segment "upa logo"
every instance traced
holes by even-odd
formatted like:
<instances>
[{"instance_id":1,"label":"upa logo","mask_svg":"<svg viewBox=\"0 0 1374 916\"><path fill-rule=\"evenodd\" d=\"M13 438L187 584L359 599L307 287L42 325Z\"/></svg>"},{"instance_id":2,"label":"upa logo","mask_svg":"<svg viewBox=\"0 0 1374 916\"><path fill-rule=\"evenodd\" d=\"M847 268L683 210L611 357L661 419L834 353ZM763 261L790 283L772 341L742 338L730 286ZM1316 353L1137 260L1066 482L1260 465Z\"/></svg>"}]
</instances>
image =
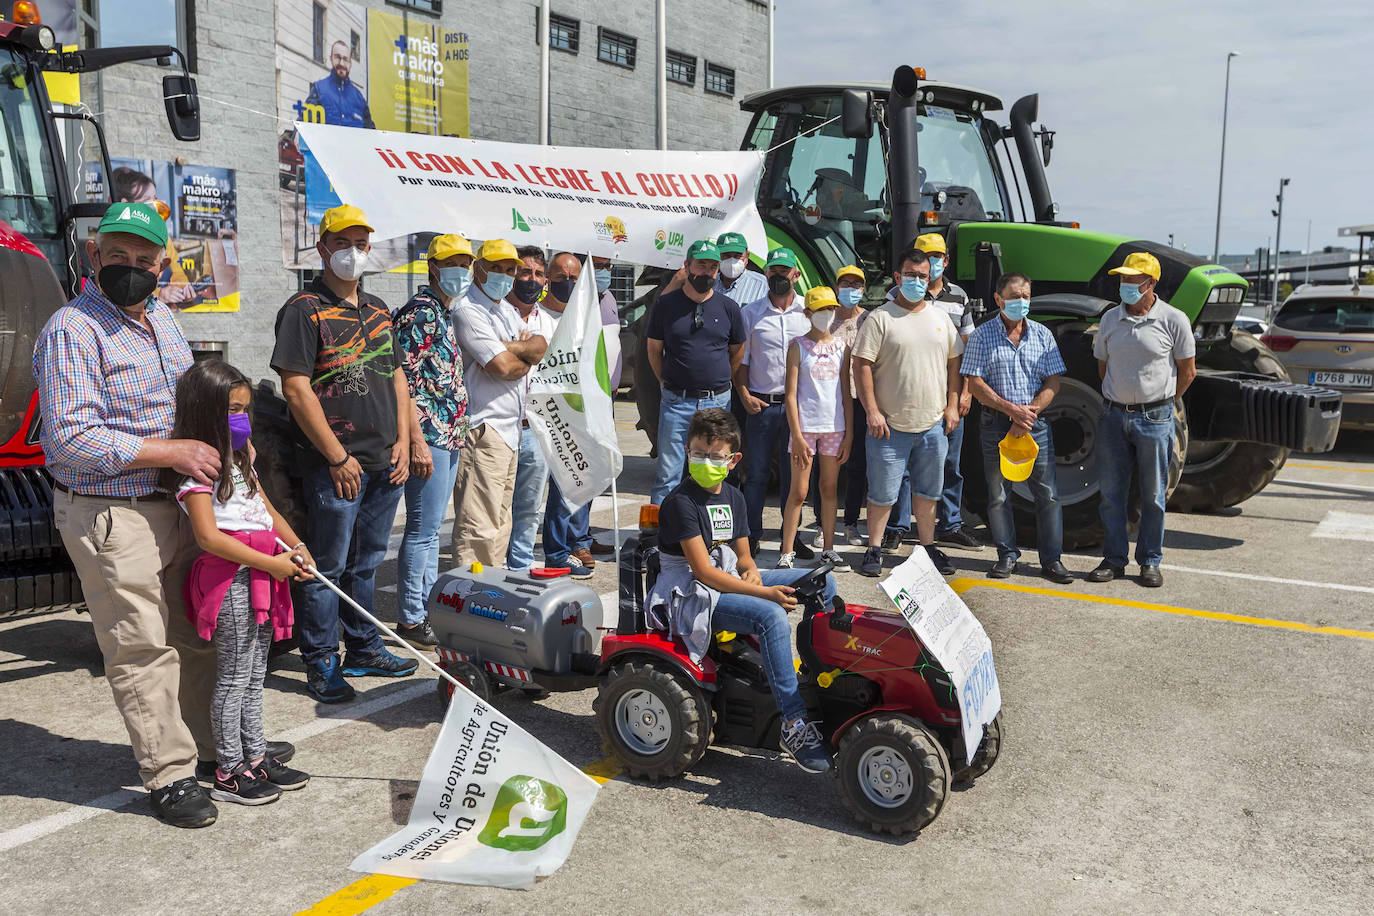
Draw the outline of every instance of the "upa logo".
<instances>
[{"instance_id":1,"label":"upa logo","mask_svg":"<svg viewBox=\"0 0 1374 916\"><path fill-rule=\"evenodd\" d=\"M655 232L654 239L654 245L657 250L663 250L666 244L667 235L665 231L660 229Z\"/></svg>"},{"instance_id":2,"label":"upa logo","mask_svg":"<svg viewBox=\"0 0 1374 916\"><path fill-rule=\"evenodd\" d=\"M560 787L532 776L518 774L508 779L499 790L487 822L478 837L478 842L484 845L513 852L524 852L540 848L566 828L567 810L567 795Z\"/></svg>"}]
</instances>

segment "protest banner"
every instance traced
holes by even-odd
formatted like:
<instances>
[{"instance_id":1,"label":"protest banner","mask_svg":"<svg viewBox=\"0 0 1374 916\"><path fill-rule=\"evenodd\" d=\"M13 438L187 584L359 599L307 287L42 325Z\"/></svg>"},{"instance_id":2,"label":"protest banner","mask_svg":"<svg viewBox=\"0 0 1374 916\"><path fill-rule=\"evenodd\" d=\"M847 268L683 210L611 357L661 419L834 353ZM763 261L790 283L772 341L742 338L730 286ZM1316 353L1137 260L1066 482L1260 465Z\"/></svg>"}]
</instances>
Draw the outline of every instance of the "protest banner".
<instances>
[{"instance_id":1,"label":"protest banner","mask_svg":"<svg viewBox=\"0 0 1374 916\"><path fill-rule=\"evenodd\" d=\"M460 232L472 240L503 238L548 249L588 252L628 262L667 267L681 267L687 247L695 240L741 231L753 251L766 251L767 243L754 199L763 163L763 152L664 151L542 146L340 128L324 124L299 123L297 128L339 196L366 211L378 240L426 232Z\"/></svg>"},{"instance_id":2,"label":"protest banner","mask_svg":"<svg viewBox=\"0 0 1374 916\"><path fill-rule=\"evenodd\" d=\"M1000 690L994 666L991 643L982 625L936 569L925 551L918 549L879 584L905 618L910 627L939 665L947 671L954 685L962 716L962 735L968 761L972 760L987 724L999 713L1001 703Z\"/></svg>"}]
</instances>

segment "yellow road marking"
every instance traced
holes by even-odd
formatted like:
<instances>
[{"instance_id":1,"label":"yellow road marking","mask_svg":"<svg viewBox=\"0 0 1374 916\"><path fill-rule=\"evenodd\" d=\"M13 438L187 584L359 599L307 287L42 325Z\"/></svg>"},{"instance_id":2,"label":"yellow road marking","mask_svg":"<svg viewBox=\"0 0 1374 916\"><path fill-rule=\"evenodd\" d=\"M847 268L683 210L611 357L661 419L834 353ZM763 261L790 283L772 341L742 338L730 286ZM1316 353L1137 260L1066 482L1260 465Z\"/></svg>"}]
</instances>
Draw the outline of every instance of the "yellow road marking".
<instances>
[{"instance_id":1,"label":"yellow road marking","mask_svg":"<svg viewBox=\"0 0 1374 916\"><path fill-rule=\"evenodd\" d=\"M1333 465L1291 462L1291 461L1285 463L1285 467L1291 467L1328 470L1347 471L1361 473L1374 473L1374 468L1360 468L1341 465Z\"/></svg>"},{"instance_id":2,"label":"yellow road marking","mask_svg":"<svg viewBox=\"0 0 1374 916\"><path fill-rule=\"evenodd\" d=\"M294 916L356 916L389 898L402 889L416 883L419 879L377 874L372 874L358 880L321 900L309 908L298 912ZM613 758L608 757L581 768L583 772L602 785L617 777L623 770Z\"/></svg>"},{"instance_id":3,"label":"yellow road marking","mask_svg":"<svg viewBox=\"0 0 1374 916\"><path fill-rule=\"evenodd\" d=\"M1312 625L1301 622L1195 609L1052 589L1048 589L1003 582L980 581L961 577L949 582L954 591L962 594L973 588L980 587L1140 609L1176 615L1328 635L1374 640L1374 631Z\"/></svg>"}]
</instances>

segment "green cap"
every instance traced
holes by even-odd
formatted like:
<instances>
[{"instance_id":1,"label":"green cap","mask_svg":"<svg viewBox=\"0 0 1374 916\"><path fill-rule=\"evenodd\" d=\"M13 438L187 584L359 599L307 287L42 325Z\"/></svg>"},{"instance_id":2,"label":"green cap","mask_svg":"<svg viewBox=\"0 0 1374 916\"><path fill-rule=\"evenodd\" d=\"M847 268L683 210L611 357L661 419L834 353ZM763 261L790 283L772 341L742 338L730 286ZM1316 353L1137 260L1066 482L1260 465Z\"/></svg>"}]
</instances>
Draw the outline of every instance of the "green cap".
<instances>
[{"instance_id":1,"label":"green cap","mask_svg":"<svg viewBox=\"0 0 1374 916\"><path fill-rule=\"evenodd\" d=\"M720 235L716 241L716 246L722 254L735 254L742 253L748 250L748 245L744 236L737 232L727 232Z\"/></svg>"},{"instance_id":2,"label":"green cap","mask_svg":"<svg viewBox=\"0 0 1374 916\"><path fill-rule=\"evenodd\" d=\"M708 260L719 261L721 257L720 251L715 243L708 239L704 239L693 243L688 250L687 257L692 260Z\"/></svg>"},{"instance_id":3,"label":"green cap","mask_svg":"<svg viewBox=\"0 0 1374 916\"><path fill-rule=\"evenodd\" d=\"M154 207L147 203L116 203L108 208L98 228L98 233L123 233L137 236L163 247L167 245L168 237L166 223Z\"/></svg>"},{"instance_id":4,"label":"green cap","mask_svg":"<svg viewBox=\"0 0 1374 916\"><path fill-rule=\"evenodd\" d=\"M769 252L767 257L766 268L770 268L776 266L784 266L795 269L799 267L795 254L791 249L783 247L775 249Z\"/></svg>"}]
</instances>

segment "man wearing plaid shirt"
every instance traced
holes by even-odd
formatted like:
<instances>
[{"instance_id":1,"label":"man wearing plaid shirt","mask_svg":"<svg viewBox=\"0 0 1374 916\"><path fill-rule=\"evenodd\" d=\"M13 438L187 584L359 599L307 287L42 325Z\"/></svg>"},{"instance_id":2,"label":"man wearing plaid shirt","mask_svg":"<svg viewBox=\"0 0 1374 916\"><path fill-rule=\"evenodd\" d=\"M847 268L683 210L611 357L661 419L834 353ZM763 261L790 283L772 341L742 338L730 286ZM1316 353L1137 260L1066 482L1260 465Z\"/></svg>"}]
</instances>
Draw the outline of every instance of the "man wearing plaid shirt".
<instances>
[{"instance_id":1,"label":"man wearing plaid shirt","mask_svg":"<svg viewBox=\"0 0 1374 916\"><path fill-rule=\"evenodd\" d=\"M220 455L206 442L166 439L173 426L176 383L193 359L169 308L154 298L158 271L167 268L165 220L149 203L121 203L110 206L86 252L96 275L78 296L54 314L41 333L32 356L41 413L41 443L54 484L54 520L79 577L116 704L126 724L142 780L160 817L179 827L201 827L214 822L217 811L194 777L198 745L208 761L215 758L209 726L210 685L215 675L214 649L196 635L186 616L181 593L186 573L198 551L187 518L167 492L156 488L159 470L168 467L208 485L220 474Z\"/></svg>"},{"instance_id":2,"label":"man wearing plaid shirt","mask_svg":"<svg viewBox=\"0 0 1374 916\"><path fill-rule=\"evenodd\" d=\"M1057 495L1052 431L1042 415L1059 390L1059 377L1067 370L1052 332L1042 324L1029 319L1030 281L1023 273L1008 273L999 278L993 298L1000 310L999 317L979 325L968 341L960 370L971 393L983 404L980 436L988 494L988 523L1000 558L988 573L991 578L1007 578L1016 570L1019 553L1016 544L1016 529L1008 492L1009 485L1001 473L999 441L1010 432L1015 436L1032 435L1039 449L1028 483L1036 505L1038 553L1043 577L1062 585L1073 579L1062 563L1062 511Z\"/></svg>"}]
</instances>

